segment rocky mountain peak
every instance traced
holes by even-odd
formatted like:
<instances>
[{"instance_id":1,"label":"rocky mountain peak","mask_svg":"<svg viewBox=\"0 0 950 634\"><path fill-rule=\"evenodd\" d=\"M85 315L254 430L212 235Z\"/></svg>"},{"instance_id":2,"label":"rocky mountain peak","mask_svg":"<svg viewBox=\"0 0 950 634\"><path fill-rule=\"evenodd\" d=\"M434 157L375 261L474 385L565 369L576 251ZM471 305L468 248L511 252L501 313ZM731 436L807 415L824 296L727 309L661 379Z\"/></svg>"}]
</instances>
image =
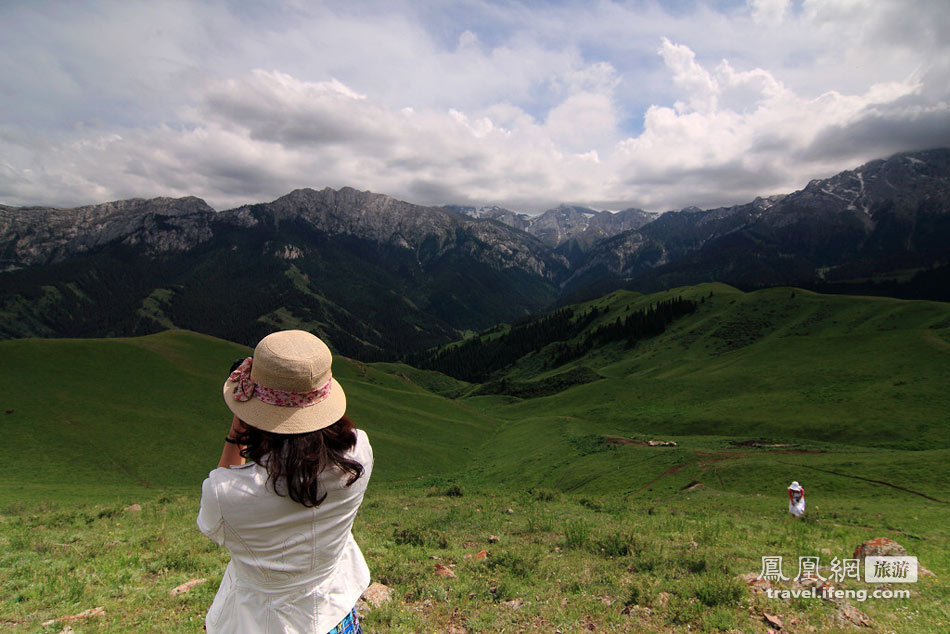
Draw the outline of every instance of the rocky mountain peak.
<instances>
[{"instance_id":1,"label":"rocky mountain peak","mask_svg":"<svg viewBox=\"0 0 950 634\"><path fill-rule=\"evenodd\" d=\"M504 221L516 217L514 213L499 207L487 211L483 216L463 207L427 207L404 202L385 195L346 187L338 190L298 190L262 207L277 218L302 218L321 231L331 234L345 234L379 243L415 250L422 264L439 258L450 250L456 250L499 269L516 268L547 278L557 276L568 263L519 231L517 226ZM487 222L486 219L496 219L501 222Z\"/></svg>"},{"instance_id":2,"label":"rocky mountain peak","mask_svg":"<svg viewBox=\"0 0 950 634\"><path fill-rule=\"evenodd\" d=\"M196 228L215 214L215 210L200 198L191 196L180 198L161 197L149 199L138 198L115 201L69 209L46 207L27 207L19 208L0 206L0 253L4 253L2 265L5 270L22 266L57 262L70 256L97 248L111 242L124 239L129 244L143 244L157 250L177 250L190 248L211 234Z\"/></svg>"},{"instance_id":3,"label":"rocky mountain peak","mask_svg":"<svg viewBox=\"0 0 950 634\"><path fill-rule=\"evenodd\" d=\"M592 209L581 206L573 205L562 203L552 210L548 210L555 212L557 215L561 215L567 217L576 217L577 215L586 216L590 216L597 215L599 212Z\"/></svg>"},{"instance_id":4,"label":"rocky mountain peak","mask_svg":"<svg viewBox=\"0 0 950 634\"><path fill-rule=\"evenodd\" d=\"M505 208L495 205L479 207L454 205L446 205L442 208L451 212L478 219L490 219L523 231L527 229L531 221L531 216L524 213L515 212Z\"/></svg>"},{"instance_id":5,"label":"rocky mountain peak","mask_svg":"<svg viewBox=\"0 0 950 634\"><path fill-rule=\"evenodd\" d=\"M754 209L761 212L770 208L783 199L785 195L774 195L766 197L756 197L751 204Z\"/></svg>"},{"instance_id":6,"label":"rocky mountain peak","mask_svg":"<svg viewBox=\"0 0 950 634\"><path fill-rule=\"evenodd\" d=\"M386 195L344 187L338 190L327 188L318 191L309 188L296 190L270 203L253 206L255 213L269 215L279 224L288 220L302 219L318 230L332 235L347 234L381 243L416 248L430 235L444 235L463 222L459 217L440 208L419 206L398 200Z\"/></svg>"},{"instance_id":7,"label":"rocky mountain peak","mask_svg":"<svg viewBox=\"0 0 950 634\"><path fill-rule=\"evenodd\" d=\"M563 203L534 216L516 212L498 206L474 207L468 206L448 205L443 208L474 218L495 220L509 226L526 232L536 237L551 248L558 248L568 242L572 242L572 247L583 251L596 239L612 236L624 231L637 228L655 219L658 215L636 208L630 208L615 212L594 210L586 207Z\"/></svg>"},{"instance_id":8,"label":"rocky mountain peak","mask_svg":"<svg viewBox=\"0 0 950 634\"><path fill-rule=\"evenodd\" d=\"M421 263L439 258L450 250L457 249L476 259L500 268L520 268L545 277L551 277L567 264L561 258L542 248L529 237L504 222L494 223L470 213L469 208L449 208L420 206L398 200L386 195L345 187L338 190L328 188L318 191L310 189L296 190L270 203L227 212L238 222L243 212L272 217L277 225L290 220L303 220L319 231L332 235L347 235L386 245L392 245L416 251ZM509 211L497 208L501 213Z\"/></svg>"},{"instance_id":9,"label":"rocky mountain peak","mask_svg":"<svg viewBox=\"0 0 950 634\"><path fill-rule=\"evenodd\" d=\"M929 212L950 213L950 149L896 154L890 158L871 161L853 170L846 170L829 178L812 180L805 188L784 197L765 214L764 219L774 225L787 225L809 218L814 221L824 217L828 222L833 217L850 217L871 232L883 217L914 218L921 210L922 203Z\"/></svg>"}]
</instances>

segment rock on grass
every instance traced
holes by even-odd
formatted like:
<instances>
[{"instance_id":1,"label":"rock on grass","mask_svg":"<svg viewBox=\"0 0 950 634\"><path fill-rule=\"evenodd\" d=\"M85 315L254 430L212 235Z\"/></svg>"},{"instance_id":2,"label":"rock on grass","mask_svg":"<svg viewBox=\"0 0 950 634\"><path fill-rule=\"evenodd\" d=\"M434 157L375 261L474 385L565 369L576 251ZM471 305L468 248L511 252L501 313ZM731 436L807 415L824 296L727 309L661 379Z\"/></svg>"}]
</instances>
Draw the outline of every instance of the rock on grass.
<instances>
[{"instance_id":1,"label":"rock on grass","mask_svg":"<svg viewBox=\"0 0 950 634\"><path fill-rule=\"evenodd\" d=\"M176 596L188 592L192 588L208 581L208 578L193 578L169 591L169 596Z\"/></svg>"},{"instance_id":2,"label":"rock on grass","mask_svg":"<svg viewBox=\"0 0 950 634\"><path fill-rule=\"evenodd\" d=\"M908 554L905 548L898 543L888 538L881 537L864 542L857 546L853 554L853 558L860 559L871 556L905 556Z\"/></svg>"},{"instance_id":3,"label":"rock on grass","mask_svg":"<svg viewBox=\"0 0 950 634\"><path fill-rule=\"evenodd\" d=\"M43 622L41 626L45 627L60 622L64 622L77 620L95 616L101 616L105 615L105 611L104 607L100 606L99 607L91 608L77 614L60 617Z\"/></svg>"}]
</instances>

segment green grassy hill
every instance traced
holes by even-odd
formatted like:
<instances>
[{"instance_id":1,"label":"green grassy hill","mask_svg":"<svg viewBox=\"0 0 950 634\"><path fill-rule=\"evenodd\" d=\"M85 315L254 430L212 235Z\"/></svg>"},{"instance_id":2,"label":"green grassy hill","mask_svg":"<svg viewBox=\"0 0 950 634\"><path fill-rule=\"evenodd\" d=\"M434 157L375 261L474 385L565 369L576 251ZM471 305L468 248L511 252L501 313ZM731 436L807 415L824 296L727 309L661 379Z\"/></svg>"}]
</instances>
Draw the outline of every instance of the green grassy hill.
<instances>
[{"instance_id":1,"label":"green grassy hill","mask_svg":"<svg viewBox=\"0 0 950 634\"><path fill-rule=\"evenodd\" d=\"M770 599L750 591L735 576L760 570L760 557L781 554L789 563L804 555L847 557L865 539L890 536L936 574L914 585L909 600L850 602L871 620L869 631L934 632L950 627L947 577L950 573L950 480L946 385L950 384L950 306L936 303L819 295L788 288L746 293L719 284L685 288L651 296L620 291L575 308L576 315L598 306L592 329L668 297L685 296L701 302L694 314L676 319L664 333L628 349L620 342L598 347L566 365L552 365L549 348L526 356L493 377L494 389L401 364L364 364L337 357L333 371L347 392L350 414L371 437L378 464L355 530L374 575L393 589L395 601L368 614L366 631L547 632L731 631L765 632L764 613L782 615L788 631L846 631L852 623L839 603ZM0 419L6 439L0 449L0 626L43 632L42 621L103 605L107 615L75 623L78 631L195 631L210 603L228 557L193 527L201 481L216 463L231 416L218 395L231 361L250 353L247 348L184 330L140 338L99 340L17 340L0 342ZM569 374L585 381L554 394L525 398L497 392L498 381L529 385ZM804 483L810 507L803 521L788 517L785 488L792 479ZM195 576L211 579L188 594L170 598L167 590ZM435 562L455 568L454 580L434 575ZM649 440L675 441L677 446L649 446Z\"/></svg>"},{"instance_id":2,"label":"green grassy hill","mask_svg":"<svg viewBox=\"0 0 950 634\"><path fill-rule=\"evenodd\" d=\"M188 331L169 331L140 338L93 340L10 340L0 342L0 380L5 387L0 405L0 418L6 441L0 447L0 500L44 499L69 500L81 493L84 500L111 499L122 493L193 489L216 464L231 416L219 394L232 360L251 354L248 348ZM473 450L494 427L496 421L416 385L404 372L388 371L338 357L333 370L347 392L350 415L372 435L374 448L381 465L374 477L383 481L459 469L474 457Z\"/></svg>"},{"instance_id":3,"label":"green grassy hill","mask_svg":"<svg viewBox=\"0 0 950 634\"><path fill-rule=\"evenodd\" d=\"M797 289L779 288L744 293L723 284L705 284L646 296L622 291L574 307L578 316L597 306L601 315L567 344L578 342L596 328L670 298L683 297L700 302L695 313L675 320L662 335L640 341L631 351L623 341L596 348L569 364L551 367L557 342L526 356L494 376L496 386L505 379L525 394L528 386L581 369L583 383L542 398L472 398L472 402L495 416L518 421L538 417L569 416L596 424L614 434L743 435L790 440L815 440L882 447L925 449L950 447L950 306L946 303L878 298L821 295Z\"/></svg>"}]
</instances>

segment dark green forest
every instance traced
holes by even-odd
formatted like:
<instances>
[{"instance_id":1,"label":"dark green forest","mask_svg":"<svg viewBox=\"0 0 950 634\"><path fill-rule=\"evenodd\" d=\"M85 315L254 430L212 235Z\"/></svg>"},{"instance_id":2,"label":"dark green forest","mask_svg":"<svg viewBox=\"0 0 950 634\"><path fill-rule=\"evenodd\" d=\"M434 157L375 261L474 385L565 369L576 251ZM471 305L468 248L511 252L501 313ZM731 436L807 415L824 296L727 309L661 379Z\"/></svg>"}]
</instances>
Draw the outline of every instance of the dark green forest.
<instances>
[{"instance_id":1,"label":"dark green forest","mask_svg":"<svg viewBox=\"0 0 950 634\"><path fill-rule=\"evenodd\" d=\"M694 312L698 305L694 301L678 297L654 305L598 326L581 338L578 337L597 319L606 316L608 309L592 307L581 313L570 307L560 309L544 317L514 324L506 332L494 327L462 342L405 357L406 363L420 368L436 370L462 380L480 383L489 380L494 373L507 367L529 353L547 348L547 367L556 367L580 357L593 348L616 342L624 342L626 347L632 348L641 340L659 335L677 318Z\"/></svg>"}]
</instances>

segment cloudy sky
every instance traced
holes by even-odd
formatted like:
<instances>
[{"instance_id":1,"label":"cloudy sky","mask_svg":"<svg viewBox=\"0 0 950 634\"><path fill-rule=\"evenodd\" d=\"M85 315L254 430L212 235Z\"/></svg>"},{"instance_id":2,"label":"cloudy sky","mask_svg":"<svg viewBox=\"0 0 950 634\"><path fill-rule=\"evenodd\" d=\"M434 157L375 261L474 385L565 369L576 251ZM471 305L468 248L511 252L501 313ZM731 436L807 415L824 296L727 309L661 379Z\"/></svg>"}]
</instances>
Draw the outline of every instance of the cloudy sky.
<instances>
[{"instance_id":1,"label":"cloudy sky","mask_svg":"<svg viewBox=\"0 0 950 634\"><path fill-rule=\"evenodd\" d=\"M0 204L73 206L132 197L196 195L218 209L273 199L298 187L352 186L423 204L497 204L532 213L563 201L611 209L633 206L659 211L691 205L709 207L802 188L809 181L900 151L950 145L950 3L945 0L765 0L633 2L350 1L346 2L57 2L5 0L0 6L4 35L0 47Z\"/></svg>"}]
</instances>

